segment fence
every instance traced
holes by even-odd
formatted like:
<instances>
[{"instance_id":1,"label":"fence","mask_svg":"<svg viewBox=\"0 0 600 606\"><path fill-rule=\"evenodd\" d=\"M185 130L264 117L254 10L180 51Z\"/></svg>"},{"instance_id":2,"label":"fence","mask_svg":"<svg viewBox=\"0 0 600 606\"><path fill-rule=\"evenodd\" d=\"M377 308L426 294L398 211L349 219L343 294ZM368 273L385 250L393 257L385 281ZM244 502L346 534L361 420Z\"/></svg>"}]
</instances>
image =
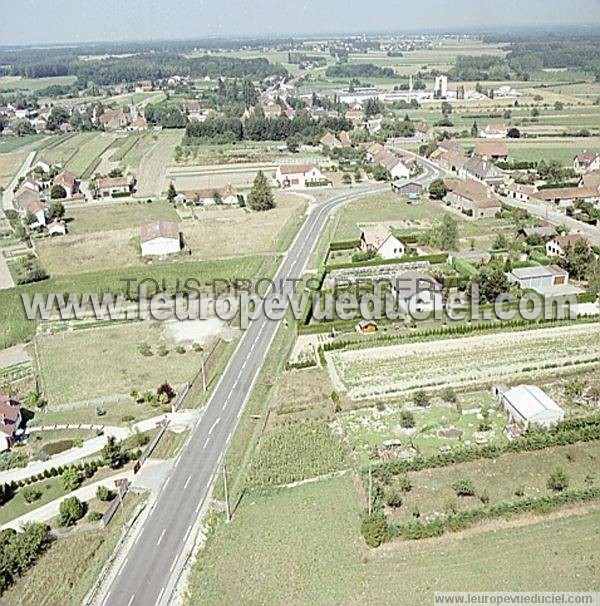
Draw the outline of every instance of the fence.
<instances>
[{"instance_id":1,"label":"fence","mask_svg":"<svg viewBox=\"0 0 600 606\"><path fill-rule=\"evenodd\" d=\"M134 473L138 473L141 467L151 455L154 450L159 442L162 438L169 424L168 420L162 423L159 430L146 447L144 451L136 463L134 467Z\"/></svg>"},{"instance_id":2,"label":"fence","mask_svg":"<svg viewBox=\"0 0 600 606\"><path fill-rule=\"evenodd\" d=\"M125 480L119 484L119 486L116 498L112 501L108 509L104 514L102 518L102 525L107 526L110 522L114 516L119 506L122 506L123 499L129 488L130 484L129 480Z\"/></svg>"}]
</instances>

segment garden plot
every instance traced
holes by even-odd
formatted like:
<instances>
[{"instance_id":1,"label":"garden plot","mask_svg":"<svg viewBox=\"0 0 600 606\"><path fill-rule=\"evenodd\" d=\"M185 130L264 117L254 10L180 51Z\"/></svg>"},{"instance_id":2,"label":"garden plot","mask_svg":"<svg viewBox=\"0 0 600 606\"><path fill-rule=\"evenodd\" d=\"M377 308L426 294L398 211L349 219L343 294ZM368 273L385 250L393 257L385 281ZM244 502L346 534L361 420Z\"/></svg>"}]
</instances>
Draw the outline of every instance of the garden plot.
<instances>
[{"instance_id":1,"label":"garden plot","mask_svg":"<svg viewBox=\"0 0 600 606\"><path fill-rule=\"evenodd\" d=\"M433 388L444 385L459 386L474 384L505 382L515 375L568 365L592 363L600 358L600 348L597 341L600 336L600 323L569 326L515 332L506 332L457 338L419 343L414 343L350 351L327 353L332 381L338 390L347 391L351 399L360 399L408 391L420 388Z\"/></svg>"}]
</instances>

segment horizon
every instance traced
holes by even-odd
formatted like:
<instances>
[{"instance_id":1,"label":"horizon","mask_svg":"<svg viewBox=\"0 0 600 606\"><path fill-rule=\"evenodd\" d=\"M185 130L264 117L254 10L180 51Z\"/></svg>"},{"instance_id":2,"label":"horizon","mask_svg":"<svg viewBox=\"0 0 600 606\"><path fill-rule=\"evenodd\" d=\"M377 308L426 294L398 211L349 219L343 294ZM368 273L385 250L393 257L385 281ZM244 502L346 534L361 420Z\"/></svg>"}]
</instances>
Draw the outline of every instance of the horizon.
<instances>
[{"instance_id":1,"label":"horizon","mask_svg":"<svg viewBox=\"0 0 600 606\"><path fill-rule=\"evenodd\" d=\"M385 0L367 14L360 13L361 29L356 28L357 14L364 8L341 0L332 0L325 5L312 0L286 5L269 0L262 0L250 7L241 0L231 0L227 14L223 15L219 3L209 0L198 3L188 0L181 0L174 11L155 0L148 3L136 0L123 7L115 0L83 7L74 0L59 0L49 5L38 0L32 0L26 4L11 7L7 11L9 18L0 23L0 47L57 46L73 47L89 44L109 44L244 39L264 40L367 35L456 34L509 33L509 31L535 31L575 29L593 29L600 26L600 4L594 0L552 1L535 0L525 3L520 0L510 0L501 6L492 1L457 0L450 5L442 0L426 0L408 11L396 8L391 0ZM111 15L111 32L105 32L105 14ZM397 11L398 24L390 26L390 12ZM28 39L21 38L22 31L28 31ZM539 22L539 14L544 14L544 23ZM85 32L81 33L81 23L85 23ZM32 13L39 17L32 21ZM584 13L587 21L580 21Z\"/></svg>"}]
</instances>

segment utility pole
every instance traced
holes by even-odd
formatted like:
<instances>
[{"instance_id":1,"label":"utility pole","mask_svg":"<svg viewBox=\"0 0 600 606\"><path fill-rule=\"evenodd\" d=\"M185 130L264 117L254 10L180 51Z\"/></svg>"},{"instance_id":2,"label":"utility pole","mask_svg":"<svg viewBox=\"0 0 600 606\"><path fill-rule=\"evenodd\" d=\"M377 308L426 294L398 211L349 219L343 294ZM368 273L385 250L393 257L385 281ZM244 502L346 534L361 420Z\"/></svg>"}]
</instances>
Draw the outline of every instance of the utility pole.
<instances>
[{"instance_id":1,"label":"utility pole","mask_svg":"<svg viewBox=\"0 0 600 606\"><path fill-rule=\"evenodd\" d=\"M231 513L229 499L227 480L227 475L226 466L224 462L223 467L223 472L224 492L226 508L227 522L229 523L231 520Z\"/></svg>"},{"instance_id":2,"label":"utility pole","mask_svg":"<svg viewBox=\"0 0 600 606\"><path fill-rule=\"evenodd\" d=\"M370 463L369 468L369 475L368 496L368 515L371 516L372 512L372 467Z\"/></svg>"}]
</instances>

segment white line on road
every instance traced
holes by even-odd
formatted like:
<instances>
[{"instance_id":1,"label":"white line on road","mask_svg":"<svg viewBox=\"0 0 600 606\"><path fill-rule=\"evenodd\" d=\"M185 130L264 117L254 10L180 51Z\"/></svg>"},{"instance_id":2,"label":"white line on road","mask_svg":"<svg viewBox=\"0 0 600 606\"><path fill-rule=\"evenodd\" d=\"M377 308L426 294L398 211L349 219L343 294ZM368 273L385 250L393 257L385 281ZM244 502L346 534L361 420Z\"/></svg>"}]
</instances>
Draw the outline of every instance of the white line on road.
<instances>
[{"instance_id":1,"label":"white line on road","mask_svg":"<svg viewBox=\"0 0 600 606\"><path fill-rule=\"evenodd\" d=\"M184 490L186 489L189 484L191 480L191 474L187 479L184 486Z\"/></svg>"},{"instance_id":2,"label":"white line on road","mask_svg":"<svg viewBox=\"0 0 600 606\"><path fill-rule=\"evenodd\" d=\"M131 596L128 602L127 606L131 606L133 602L135 595L135 594Z\"/></svg>"},{"instance_id":3,"label":"white line on road","mask_svg":"<svg viewBox=\"0 0 600 606\"><path fill-rule=\"evenodd\" d=\"M176 555L174 559L169 572L172 572L178 560L179 555Z\"/></svg>"},{"instance_id":4,"label":"white line on road","mask_svg":"<svg viewBox=\"0 0 600 606\"><path fill-rule=\"evenodd\" d=\"M203 449L207 449L206 448L210 440L210 437L208 437L205 442L203 448Z\"/></svg>"},{"instance_id":5,"label":"white line on road","mask_svg":"<svg viewBox=\"0 0 600 606\"><path fill-rule=\"evenodd\" d=\"M167 529L163 529L163 530L157 542L157 546L159 546L165 534L166 530Z\"/></svg>"},{"instance_id":6,"label":"white line on road","mask_svg":"<svg viewBox=\"0 0 600 606\"><path fill-rule=\"evenodd\" d=\"M126 557L119 569L117 573L117 578L121 574L128 560L128 558Z\"/></svg>"},{"instance_id":7,"label":"white line on road","mask_svg":"<svg viewBox=\"0 0 600 606\"><path fill-rule=\"evenodd\" d=\"M220 422L221 418L219 417L213 424L209 430L208 435L210 436L214 430L217 424Z\"/></svg>"},{"instance_id":8,"label":"white line on road","mask_svg":"<svg viewBox=\"0 0 600 606\"><path fill-rule=\"evenodd\" d=\"M109 590L105 597L102 603L102 606L104 606L107 602L111 594L111 590L110 592Z\"/></svg>"},{"instance_id":9,"label":"white line on road","mask_svg":"<svg viewBox=\"0 0 600 606\"><path fill-rule=\"evenodd\" d=\"M156 602L156 604L159 604L165 589L164 585L160 592Z\"/></svg>"}]
</instances>

